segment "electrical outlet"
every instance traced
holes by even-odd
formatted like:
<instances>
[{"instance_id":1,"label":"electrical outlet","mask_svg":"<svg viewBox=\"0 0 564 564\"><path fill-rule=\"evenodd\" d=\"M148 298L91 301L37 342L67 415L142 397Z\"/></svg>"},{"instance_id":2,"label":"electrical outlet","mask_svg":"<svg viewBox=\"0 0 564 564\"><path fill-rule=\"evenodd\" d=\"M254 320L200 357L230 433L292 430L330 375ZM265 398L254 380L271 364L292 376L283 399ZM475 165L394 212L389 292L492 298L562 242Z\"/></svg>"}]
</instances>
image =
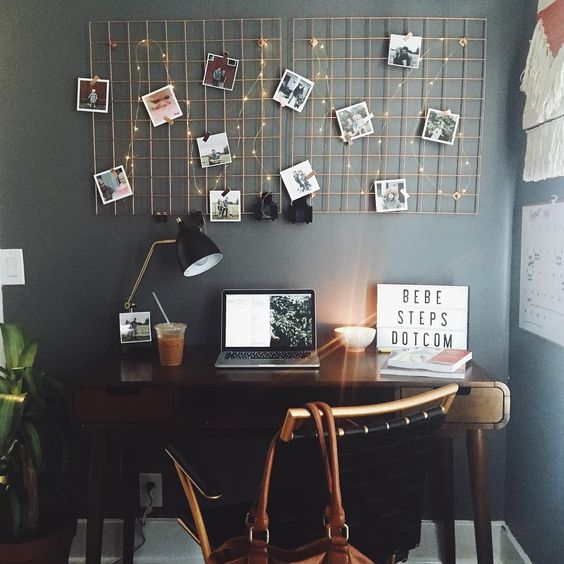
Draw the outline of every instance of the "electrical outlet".
<instances>
[{"instance_id":1,"label":"electrical outlet","mask_svg":"<svg viewBox=\"0 0 564 564\"><path fill-rule=\"evenodd\" d=\"M152 507L157 508L163 506L162 487L162 475L159 473L140 473L139 476L140 498L140 507L147 507L151 504L151 500L147 490L147 484L152 482L156 485L151 492L152 498L153 498Z\"/></svg>"}]
</instances>

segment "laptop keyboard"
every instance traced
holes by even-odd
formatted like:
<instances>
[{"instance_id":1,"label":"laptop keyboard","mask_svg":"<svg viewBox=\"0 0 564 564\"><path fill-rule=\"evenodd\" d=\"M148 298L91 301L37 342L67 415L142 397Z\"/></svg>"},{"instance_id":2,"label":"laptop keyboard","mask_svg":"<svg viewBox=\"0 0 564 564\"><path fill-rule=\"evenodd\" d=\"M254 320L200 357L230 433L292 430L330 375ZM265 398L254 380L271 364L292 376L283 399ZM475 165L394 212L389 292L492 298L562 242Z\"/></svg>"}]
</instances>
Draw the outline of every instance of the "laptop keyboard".
<instances>
[{"instance_id":1,"label":"laptop keyboard","mask_svg":"<svg viewBox=\"0 0 564 564\"><path fill-rule=\"evenodd\" d=\"M228 351L224 354L226 359L246 359L244 360L253 359L265 360L274 359L304 359L309 357L311 353L307 351Z\"/></svg>"}]
</instances>

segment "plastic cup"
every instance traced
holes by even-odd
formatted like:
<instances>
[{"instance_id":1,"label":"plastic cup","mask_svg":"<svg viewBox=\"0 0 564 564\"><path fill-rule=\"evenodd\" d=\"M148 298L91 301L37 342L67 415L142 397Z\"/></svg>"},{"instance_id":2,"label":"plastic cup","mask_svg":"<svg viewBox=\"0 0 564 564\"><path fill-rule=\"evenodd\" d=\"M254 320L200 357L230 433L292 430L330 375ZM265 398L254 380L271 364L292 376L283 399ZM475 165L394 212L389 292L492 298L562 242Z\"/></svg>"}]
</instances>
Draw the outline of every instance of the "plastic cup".
<instances>
[{"instance_id":1,"label":"plastic cup","mask_svg":"<svg viewBox=\"0 0 564 564\"><path fill-rule=\"evenodd\" d=\"M184 345L184 336L186 328L186 324L182 323L162 323L154 326L156 332L160 362L162 366L178 366L182 364Z\"/></svg>"}]
</instances>

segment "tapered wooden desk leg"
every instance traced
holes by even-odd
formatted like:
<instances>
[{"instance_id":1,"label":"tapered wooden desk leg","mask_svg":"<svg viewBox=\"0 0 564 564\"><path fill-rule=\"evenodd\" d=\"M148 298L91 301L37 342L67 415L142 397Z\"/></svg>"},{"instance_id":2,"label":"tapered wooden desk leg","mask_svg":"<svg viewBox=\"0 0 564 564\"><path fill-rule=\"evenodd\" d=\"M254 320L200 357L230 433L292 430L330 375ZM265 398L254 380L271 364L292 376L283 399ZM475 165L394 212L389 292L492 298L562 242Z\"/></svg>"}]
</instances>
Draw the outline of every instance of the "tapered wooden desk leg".
<instances>
[{"instance_id":1,"label":"tapered wooden desk leg","mask_svg":"<svg viewBox=\"0 0 564 564\"><path fill-rule=\"evenodd\" d=\"M107 450L107 436L105 431L96 430L91 432L89 471L88 500L87 521L86 550L86 555L85 564L99 564L101 561L103 530L104 516L104 493Z\"/></svg>"},{"instance_id":2,"label":"tapered wooden desk leg","mask_svg":"<svg viewBox=\"0 0 564 564\"><path fill-rule=\"evenodd\" d=\"M477 557L478 564L493 564L493 554L491 522L489 503L487 467L487 459L485 431L481 429L467 431L467 448L471 488L474 512L474 520Z\"/></svg>"},{"instance_id":3,"label":"tapered wooden desk leg","mask_svg":"<svg viewBox=\"0 0 564 564\"><path fill-rule=\"evenodd\" d=\"M440 438L440 447L442 491L441 501L442 507L443 531L443 548L444 552L442 560L445 564L456 564L455 524L454 505L454 480L453 457L453 442L452 438Z\"/></svg>"},{"instance_id":4,"label":"tapered wooden desk leg","mask_svg":"<svg viewBox=\"0 0 564 564\"><path fill-rule=\"evenodd\" d=\"M138 489L137 480L137 473L136 444L135 438L127 435L122 438L121 448L122 450L122 460L123 464L122 481L124 496L123 546L123 564L133 564L133 559L135 536L135 510L137 506Z\"/></svg>"}]
</instances>

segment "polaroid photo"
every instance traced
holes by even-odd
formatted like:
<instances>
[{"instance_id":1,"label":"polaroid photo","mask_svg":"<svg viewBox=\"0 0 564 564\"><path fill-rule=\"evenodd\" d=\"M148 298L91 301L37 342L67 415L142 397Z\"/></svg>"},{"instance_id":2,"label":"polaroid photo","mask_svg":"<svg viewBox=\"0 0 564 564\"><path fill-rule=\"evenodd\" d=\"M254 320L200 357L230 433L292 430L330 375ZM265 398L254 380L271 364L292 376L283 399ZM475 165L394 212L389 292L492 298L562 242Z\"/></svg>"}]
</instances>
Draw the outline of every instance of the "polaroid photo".
<instances>
[{"instance_id":1,"label":"polaroid photo","mask_svg":"<svg viewBox=\"0 0 564 564\"><path fill-rule=\"evenodd\" d=\"M119 166L94 175L94 177L99 194L103 204L111 203L133 195L132 190L125 172L124 166Z\"/></svg>"},{"instance_id":2,"label":"polaroid photo","mask_svg":"<svg viewBox=\"0 0 564 564\"><path fill-rule=\"evenodd\" d=\"M408 68L419 68L421 56L421 52L422 36L415 36L391 34L390 38L388 60L388 65L397 66Z\"/></svg>"},{"instance_id":3,"label":"polaroid photo","mask_svg":"<svg viewBox=\"0 0 564 564\"><path fill-rule=\"evenodd\" d=\"M367 102L361 102L336 111L336 115L343 140L349 142L355 139L363 137L374 133L374 131L371 119L374 116L368 111Z\"/></svg>"},{"instance_id":4,"label":"polaroid photo","mask_svg":"<svg viewBox=\"0 0 564 564\"><path fill-rule=\"evenodd\" d=\"M93 112L108 113L109 101L109 95L110 81L101 79L95 80L91 78L78 78L77 95L77 101L76 110L79 111Z\"/></svg>"},{"instance_id":5,"label":"polaroid photo","mask_svg":"<svg viewBox=\"0 0 564 564\"><path fill-rule=\"evenodd\" d=\"M282 107L288 107L300 113L305 106L306 102L313 89L315 83L289 70L286 70L281 80L273 97L273 99L280 103Z\"/></svg>"},{"instance_id":6,"label":"polaroid photo","mask_svg":"<svg viewBox=\"0 0 564 564\"><path fill-rule=\"evenodd\" d=\"M313 193L321 189L316 178L315 174L311 175L313 171L309 159L280 172L281 176L292 202L295 200Z\"/></svg>"},{"instance_id":7,"label":"polaroid photo","mask_svg":"<svg viewBox=\"0 0 564 564\"><path fill-rule=\"evenodd\" d=\"M202 168L207 168L213 166L230 164L232 160L227 136L225 132L217 134L211 135L207 138L203 137L197 138L197 143L199 151L201 164Z\"/></svg>"},{"instance_id":8,"label":"polaroid photo","mask_svg":"<svg viewBox=\"0 0 564 564\"><path fill-rule=\"evenodd\" d=\"M202 85L232 91L234 86L235 81L238 68L239 60L216 54L208 53Z\"/></svg>"},{"instance_id":9,"label":"polaroid photo","mask_svg":"<svg viewBox=\"0 0 564 564\"><path fill-rule=\"evenodd\" d=\"M409 195L406 190L406 179L392 179L394 180L376 181L374 183L376 206L377 212L408 211L408 201Z\"/></svg>"},{"instance_id":10,"label":"polaroid photo","mask_svg":"<svg viewBox=\"0 0 564 564\"><path fill-rule=\"evenodd\" d=\"M173 120L181 117L183 113L175 96L173 87L170 85L166 86L142 96L142 99L151 120L153 126L156 127L165 123L169 120Z\"/></svg>"},{"instance_id":11,"label":"polaroid photo","mask_svg":"<svg viewBox=\"0 0 564 564\"><path fill-rule=\"evenodd\" d=\"M423 130L422 138L429 141L446 144L453 145L455 140L460 116L449 111L443 111L430 108L429 107Z\"/></svg>"},{"instance_id":12,"label":"polaroid photo","mask_svg":"<svg viewBox=\"0 0 564 564\"><path fill-rule=\"evenodd\" d=\"M237 190L221 191L223 190L214 190L209 192L210 200L210 222L241 222L241 192Z\"/></svg>"},{"instance_id":13,"label":"polaroid photo","mask_svg":"<svg viewBox=\"0 0 564 564\"><path fill-rule=\"evenodd\" d=\"M125 344L139 342L152 342L151 329L150 312L131 312L129 313L119 313L120 343Z\"/></svg>"}]
</instances>

